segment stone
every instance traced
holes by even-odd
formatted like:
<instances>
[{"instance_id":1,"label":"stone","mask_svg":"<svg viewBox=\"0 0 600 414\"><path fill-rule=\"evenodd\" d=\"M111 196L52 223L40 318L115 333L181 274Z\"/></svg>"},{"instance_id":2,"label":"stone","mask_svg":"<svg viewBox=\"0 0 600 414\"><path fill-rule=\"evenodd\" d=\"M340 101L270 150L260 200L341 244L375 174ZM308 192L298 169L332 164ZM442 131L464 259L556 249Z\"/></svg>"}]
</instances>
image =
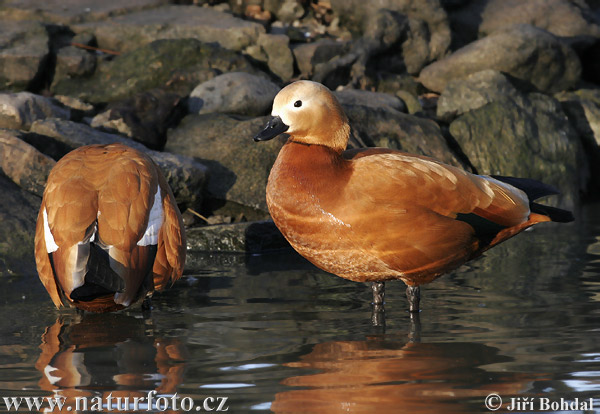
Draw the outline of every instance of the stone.
<instances>
[{"instance_id":1,"label":"stone","mask_svg":"<svg viewBox=\"0 0 600 414\"><path fill-rule=\"evenodd\" d=\"M44 187L49 173L56 163L52 158L40 152L36 148L24 141L21 137L23 133L19 131L7 129L0 129L0 171L23 189L32 193L40 197L43 195Z\"/></svg>"},{"instance_id":2,"label":"stone","mask_svg":"<svg viewBox=\"0 0 600 414\"><path fill-rule=\"evenodd\" d=\"M261 116L270 113L274 96L279 92L280 87L264 77L242 72L232 72L217 76L199 85L192 91L188 100L188 109L190 113L204 114L214 112L253 116Z\"/></svg>"},{"instance_id":3,"label":"stone","mask_svg":"<svg viewBox=\"0 0 600 414\"><path fill-rule=\"evenodd\" d=\"M316 65L327 62L337 56L347 53L350 45L348 41L340 41L327 38L323 38L311 43L306 43L296 44L291 47L298 67L302 76L306 78L311 78L313 74Z\"/></svg>"},{"instance_id":4,"label":"stone","mask_svg":"<svg viewBox=\"0 0 600 414\"><path fill-rule=\"evenodd\" d=\"M92 127L120 133L138 142L143 143L146 147L156 150L162 150L166 140L166 132L168 128L176 124L185 114L185 109L180 104L181 98L176 94L159 89L155 89L139 93L128 99L110 104L107 110L95 116L90 123Z\"/></svg>"},{"instance_id":5,"label":"stone","mask_svg":"<svg viewBox=\"0 0 600 414\"><path fill-rule=\"evenodd\" d=\"M20 91L26 89L33 90L42 87L46 73L45 67L49 56L49 37L44 25L38 22L28 21L22 22L18 21L0 20L0 90L9 91Z\"/></svg>"},{"instance_id":6,"label":"stone","mask_svg":"<svg viewBox=\"0 0 600 414\"><path fill-rule=\"evenodd\" d=\"M18 93L0 93L0 128L4 128L25 130L29 130L33 122L40 119L51 118L70 119L70 110L59 104L56 100L38 95L28 92L20 92Z\"/></svg>"},{"instance_id":7,"label":"stone","mask_svg":"<svg viewBox=\"0 0 600 414\"><path fill-rule=\"evenodd\" d=\"M474 73L463 79L457 79L449 82L439 98L437 108L437 117L445 121L449 121L457 116L474 109L481 107L490 102L506 97L521 98L521 94L503 73L489 69L483 71Z\"/></svg>"},{"instance_id":8,"label":"stone","mask_svg":"<svg viewBox=\"0 0 600 414\"><path fill-rule=\"evenodd\" d=\"M385 93L354 89L344 89L340 91L334 91L334 94L338 100L343 106L348 105L357 105L366 106L372 108L376 108L383 107L406 113L406 108L403 102L395 96L391 94Z\"/></svg>"},{"instance_id":9,"label":"stone","mask_svg":"<svg viewBox=\"0 0 600 414\"><path fill-rule=\"evenodd\" d=\"M189 115L182 120L178 127L169 131L165 149L176 154L185 154L197 159L209 168L210 176L207 186L208 197L221 202L233 203L266 213L267 209L265 195L268 175L282 145L282 141L277 139L266 143L254 143L252 139L266 124L268 117L244 119L224 114L213 113L200 115Z\"/></svg>"},{"instance_id":10,"label":"stone","mask_svg":"<svg viewBox=\"0 0 600 414\"><path fill-rule=\"evenodd\" d=\"M56 63L54 76L52 82L55 84L62 79L67 78L81 76L87 76L92 74L96 68L96 56L93 54L78 47L72 46L68 46L59 49L56 55Z\"/></svg>"},{"instance_id":11,"label":"stone","mask_svg":"<svg viewBox=\"0 0 600 414\"><path fill-rule=\"evenodd\" d=\"M270 251L285 249L290 247L288 243L272 221L258 221L228 224L224 224L205 226L188 229L186 233L188 249L194 251L198 251L238 253L262 253Z\"/></svg>"},{"instance_id":12,"label":"stone","mask_svg":"<svg viewBox=\"0 0 600 414\"><path fill-rule=\"evenodd\" d=\"M168 0L129 0L125 2L121 0L104 0L100 1L94 0L3 0L0 16L14 21L19 20L38 20L55 24L68 25L85 21L103 20L119 15L166 4Z\"/></svg>"},{"instance_id":13,"label":"stone","mask_svg":"<svg viewBox=\"0 0 600 414\"><path fill-rule=\"evenodd\" d=\"M222 48L217 45L204 43L194 39L168 39L155 41L129 53L121 55L110 61L99 62L96 72L90 77L63 79L52 88L55 94L72 96L93 103L113 102L127 99L133 94L158 88L185 96L199 83L207 80L223 72L238 71L252 72L256 71L247 59L239 54Z\"/></svg>"},{"instance_id":14,"label":"stone","mask_svg":"<svg viewBox=\"0 0 600 414\"><path fill-rule=\"evenodd\" d=\"M420 72L419 80L429 89L438 92L442 92L451 80L464 78L469 75L487 69L504 72L514 77L530 83L543 92L556 92L573 87L579 80L581 72L581 65L578 57L570 46L562 42L555 36L541 29L528 25L515 25L505 30L496 32L484 38L474 42L462 48L445 58L429 65Z\"/></svg>"},{"instance_id":15,"label":"stone","mask_svg":"<svg viewBox=\"0 0 600 414\"><path fill-rule=\"evenodd\" d=\"M262 33L258 36L258 40L257 44L267 57L267 64L271 72L278 77L281 81L286 82L292 79L294 72L294 58L289 46L289 38L285 35L275 35Z\"/></svg>"},{"instance_id":16,"label":"stone","mask_svg":"<svg viewBox=\"0 0 600 414\"><path fill-rule=\"evenodd\" d=\"M37 274L34 260L32 256L34 248L34 239L37 215L41 202L41 198L19 187L4 175L0 174L0 275L21 275L33 278Z\"/></svg>"},{"instance_id":17,"label":"stone","mask_svg":"<svg viewBox=\"0 0 600 414\"><path fill-rule=\"evenodd\" d=\"M438 125L430 120L402 113L387 106L372 107L361 105L344 105L343 107L349 119L352 131L358 140L371 147L383 147L395 149L410 153L430 156L446 163L464 168L465 166L453 152L446 141Z\"/></svg>"},{"instance_id":18,"label":"stone","mask_svg":"<svg viewBox=\"0 0 600 414\"><path fill-rule=\"evenodd\" d=\"M235 17L231 14L220 12L208 7L185 6L179 5L168 5L161 7L139 11L96 22L85 23L71 26L76 33L89 32L95 35L99 47L118 51L122 53L133 51L148 43L161 39L194 39L206 43L215 43L224 48L236 51L240 51L257 42L260 34L266 33L262 25Z\"/></svg>"},{"instance_id":19,"label":"stone","mask_svg":"<svg viewBox=\"0 0 600 414\"><path fill-rule=\"evenodd\" d=\"M63 152L47 154L58 160L69 151L84 145L99 144L122 143L147 154L155 161L165 176L174 194L178 204L186 206L199 206L202 201L202 194L207 177L207 168L202 164L185 155L179 155L151 150L143 145L123 136L101 132L83 124L55 119L38 120L32 125L31 132L42 136L32 144L38 148L45 148L48 144L42 141L55 140L63 144L52 148Z\"/></svg>"},{"instance_id":20,"label":"stone","mask_svg":"<svg viewBox=\"0 0 600 414\"><path fill-rule=\"evenodd\" d=\"M543 94L532 93L517 100L508 97L491 102L477 109L472 110L457 118L450 126L450 132L479 174L491 174L535 179L554 186L561 191L561 196L549 198L548 203L572 210L579 202L579 193L586 188L589 172L578 135L562 110L558 101Z\"/></svg>"}]
</instances>

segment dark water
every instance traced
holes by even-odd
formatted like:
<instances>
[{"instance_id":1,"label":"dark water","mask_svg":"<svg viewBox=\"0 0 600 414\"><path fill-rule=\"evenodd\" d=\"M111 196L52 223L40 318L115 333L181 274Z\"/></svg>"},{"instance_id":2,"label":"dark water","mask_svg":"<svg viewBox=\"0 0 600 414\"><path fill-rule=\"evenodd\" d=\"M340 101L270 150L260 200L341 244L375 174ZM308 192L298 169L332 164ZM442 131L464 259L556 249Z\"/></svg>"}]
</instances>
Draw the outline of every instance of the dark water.
<instances>
[{"instance_id":1,"label":"dark water","mask_svg":"<svg viewBox=\"0 0 600 414\"><path fill-rule=\"evenodd\" d=\"M284 413L451 413L489 412L483 400L491 393L498 394L509 405L512 397L522 402L520 412L558 411L575 401L594 403L594 412L600 412L600 204L586 206L574 224L539 226L494 249L484 257L424 287L420 321L409 320L402 282L387 283L386 330L370 326L370 290L367 285L350 282L321 272L289 252L258 257L191 253L184 278L169 291L156 296L150 318L135 310L116 314L80 316L70 311L57 312L34 274L17 277L3 276L0 297L0 397L62 396L89 401L88 410L108 411L107 397L116 405L116 397L146 397L153 389L160 405L150 408L140 399L139 412L185 412L193 400L192 412L216 412L220 403L231 413L273 412ZM174 400L184 408L166 410ZM0 398L0 412L6 411L6 401Z\"/></svg>"}]
</instances>

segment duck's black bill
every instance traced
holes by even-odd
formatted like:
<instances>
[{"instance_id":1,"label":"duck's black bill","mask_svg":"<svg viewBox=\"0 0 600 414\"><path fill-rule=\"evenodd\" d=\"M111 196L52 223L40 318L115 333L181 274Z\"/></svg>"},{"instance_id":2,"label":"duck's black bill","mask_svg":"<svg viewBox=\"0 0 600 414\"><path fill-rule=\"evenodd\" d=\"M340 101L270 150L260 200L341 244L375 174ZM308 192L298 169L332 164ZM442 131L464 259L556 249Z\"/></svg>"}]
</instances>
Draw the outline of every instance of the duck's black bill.
<instances>
[{"instance_id":1,"label":"duck's black bill","mask_svg":"<svg viewBox=\"0 0 600 414\"><path fill-rule=\"evenodd\" d=\"M265 128L254 137L254 141L265 141L270 140L283 133L287 131L289 127L288 125L284 124L280 117L276 116L271 119L266 125Z\"/></svg>"}]
</instances>

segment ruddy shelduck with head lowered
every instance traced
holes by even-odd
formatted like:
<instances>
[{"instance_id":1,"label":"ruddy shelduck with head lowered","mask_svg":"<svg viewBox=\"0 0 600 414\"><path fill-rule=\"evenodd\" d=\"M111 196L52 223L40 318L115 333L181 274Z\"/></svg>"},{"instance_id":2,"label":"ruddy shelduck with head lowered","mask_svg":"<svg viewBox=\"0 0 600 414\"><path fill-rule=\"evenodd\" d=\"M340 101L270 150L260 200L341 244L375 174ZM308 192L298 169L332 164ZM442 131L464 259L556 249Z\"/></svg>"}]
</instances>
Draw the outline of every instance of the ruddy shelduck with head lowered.
<instances>
[{"instance_id":1,"label":"ruddy shelduck with head lowered","mask_svg":"<svg viewBox=\"0 0 600 414\"><path fill-rule=\"evenodd\" d=\"M271 122L255 137L256 141L269 140L282 133L289 133L289 139L281 150L269 176L266 195L269 211L275 223L294 249L321 269L353 281L373 282L374 305L383 305L384 281L399 279L406 283L410 311L419 311L420 286L478 256L486 250L537 223L550 221L567 222L573 220L571 212L534 203L535 198L558 193L554 188L533 180L508 177L475 175L425 156L413 155L390 149L378 148L346 150L350 129L349 123L338 101L326 86L310 81L298 81L282 89L274 99Z\"/></svg>"},{"instance_id":2,"label":"ruddy shelduck with head lowered","mask_svg":"<svg viewBox=\"0 0 600 414\"><path fill-rule=\"evenodd\" d=\"M92 312L105 312L123 309L161 289L181 276L185 260L185 236L182 219L171 190L157 166L149 157L136 150L120 144L86 146L72 151L59 160L49 175L37 221L35 241L35 255L38 274L56 307L65 305Z\"/></svg>"}]
</instances>

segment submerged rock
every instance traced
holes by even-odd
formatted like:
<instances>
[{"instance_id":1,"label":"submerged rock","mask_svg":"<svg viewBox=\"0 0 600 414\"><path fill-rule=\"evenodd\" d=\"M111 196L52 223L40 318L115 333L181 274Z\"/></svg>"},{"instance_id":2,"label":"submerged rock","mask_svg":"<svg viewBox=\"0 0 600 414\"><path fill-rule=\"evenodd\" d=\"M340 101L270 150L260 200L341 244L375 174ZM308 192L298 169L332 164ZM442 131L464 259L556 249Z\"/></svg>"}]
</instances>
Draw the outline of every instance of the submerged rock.
<instances>
[{"instance_id":1,"label":"submerged rock","mask_svg":"<svg viewBox=\"0 0 600 414\"><path fill-rule=\"evenodd\" d=\"M511 176L536 179L556 187L561 191L561 196L552 198L549 202L570 209L578 205L580 191L586 187L589 172L577 132L570 124L558 101L545 95L534 93L516 100L509 97L499 99L467 113L456 119L450 126L450 132L479 173Z\"/></svg>"},{"instance_id":2,"label":"submerged rock","mask_svg":"<svg viewBox=\"0 0 600 414\"><path fill-rule=\"evenodd\" d=\"M49 44L49 37L45 27L42 23L30 21L20 21L0 20L0 90L11 91L18 91L26 89L35 89L43 84L46 73L45 66L50 53Z\"/></svg>"},{"instance_id":3,"label":"submerged rock","mask_svg":"<svg viewBox=\"0 0 600 414\"><path fill-rule=\"evenodd\" d=\"M255 70L247 59L236 53L213 44L203 43L194 39L172 39L155 41L130 52L117 57L113 60L100 62L93 76L89 77L64 79L54 84L53 93L73 96L92 103L111 102L128 99L132 94L159 88L184 96L189 94L195 85L224 72L237 71L254 72Z\"/></svg>"},{"instance_id":4,"label":"submerged rock","mask_svg":"<svg viewBox=\"0 0 600 414\"><path fill-rule=\"evenodd\" d=\"M419 79L428 88L434 91L442 92L451 80L463 78L471 74L488 69L504 72L519 79L529 82L543 92L556 92L573 87L580 78L581 68L579 59L571 47L561 41L553 35L541 29L528 25L515 25L505 30L499 31L472 43L458 50L451 55L428 66L420 73Z\"/></svg>"},{"instance_id":5,"label":"submerged rock","mask_svg":"<svg viewBox=\"0 0 600 414\"><path fill-rule=\"evenodd\" d=\"M199 114L215 112L252 116L266 115L270 112L273 100L280 89L276 84L263 77L242 72L231 72L216 77L197 86L192 92L188 101L189 112Z\"/></svg>"}]
</instances>

